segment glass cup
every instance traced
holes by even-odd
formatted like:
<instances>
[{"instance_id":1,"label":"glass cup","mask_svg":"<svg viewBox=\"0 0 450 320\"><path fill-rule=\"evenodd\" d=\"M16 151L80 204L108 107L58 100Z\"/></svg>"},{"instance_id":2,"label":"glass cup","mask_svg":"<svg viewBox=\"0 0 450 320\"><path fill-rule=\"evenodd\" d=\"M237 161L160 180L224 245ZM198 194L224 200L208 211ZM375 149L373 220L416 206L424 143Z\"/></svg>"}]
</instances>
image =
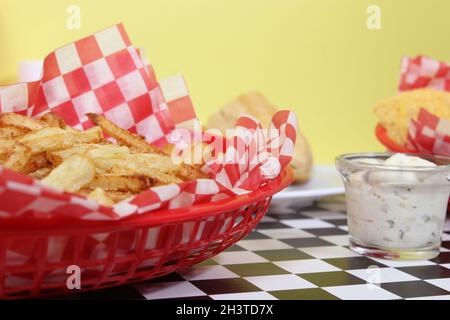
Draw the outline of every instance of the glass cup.
<instances>
[{"instance_id":1,"label":"glass cup","mask_svg":"<svg viewBox=\"0 0 450 320\"><path fill-rule=\"evenodd\" d=\"M386 165L381 162L393 155L389 153L356 153L342 155L336 158L336 166L342 176L345 187L351 249L362 254L387 259L409 260L418 259L431 259L439 254L450 191L450 158L446 157L429 155L408 155L418 157L436 164L438 166L402 166Z\"/></svg>"}]
</instances>

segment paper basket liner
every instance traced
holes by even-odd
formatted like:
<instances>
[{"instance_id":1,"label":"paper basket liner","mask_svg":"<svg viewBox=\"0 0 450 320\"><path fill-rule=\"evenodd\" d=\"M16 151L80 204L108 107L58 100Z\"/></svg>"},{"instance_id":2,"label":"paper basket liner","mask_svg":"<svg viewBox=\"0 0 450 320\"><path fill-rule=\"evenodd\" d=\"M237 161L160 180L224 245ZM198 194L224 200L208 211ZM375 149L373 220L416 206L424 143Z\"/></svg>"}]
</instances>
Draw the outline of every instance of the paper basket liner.
<instances>
[{"instance_id":1,"label":"paper basket liner","mask_svg":"<svg viewBox=\"0 0 450 320\"><path fill-rule=\"evenodd\" d=\"M450 121L438 117L432 114L424 108L420 109L417 119L411 119L408 131L406 146L410 149L422 153L450 156ZM405 91L423 88L430 88L443 91L450 91L450 67L447 63L432 59L425 56L419 56L412 58L408 57L404 57L402 61L401 74L399 87L399 91Z\"/></svg>"},{"instance_id":2,"label":"paper basket liner","mask_svg":"<svg viewBox=\"0 0 450 320\"><path fill-rule=\"evenodd\" d=\"M0 88L0 113L15 112L34 117L38 117L50 111L59 115L71 126L81 130L94 126L84 114L91 112L102 114L121 127L145 137L148 142L160 147L165 145L175 132L184 128L191 128L198 122L183 76L175 76L158 82L152 66L145 61L142 50L133 46L121 23L60 48L49 54L44 61L42 80L29 83L19 83ZM227 145L224 154L207 162L202 169L210 174L212 179L203 179L152 188L111 208L103 207L96 202L75 194L52 189L29 177L0 167L0 217L5 218L23 216L34 218L49 218L57 215L75 219L94 220L118 219L163 208L179 208L214 201L257 190L261 185L278 176L280 172L292 159L297 127L296 115L289 111L281 111L274 115L266 135L257 120L246 116L238 120L230 140L241 143Z\"/></svg>"}]
</instances>

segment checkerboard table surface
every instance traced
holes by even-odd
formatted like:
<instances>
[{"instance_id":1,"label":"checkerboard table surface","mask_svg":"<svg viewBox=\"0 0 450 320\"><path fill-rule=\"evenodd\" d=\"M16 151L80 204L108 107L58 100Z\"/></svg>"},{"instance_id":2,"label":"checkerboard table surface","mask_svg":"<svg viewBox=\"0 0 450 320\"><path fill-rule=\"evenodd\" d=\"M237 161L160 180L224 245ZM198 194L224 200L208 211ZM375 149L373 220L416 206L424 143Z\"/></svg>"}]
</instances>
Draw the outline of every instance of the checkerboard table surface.
<instances>
[{"instance_id":1,"label":"checkerboard table surface","mask_svg":"<svg viewBox=\"0 0 450 320\"><path fill-rule=\"evenodd\" d=\"M201 299L230 300L262 299L267 300L282 299L450 299L450 220L447 221L440 254L436 259L423 261L391 261L365 257L351 251L348 247L347 223L343 198L334 198L321 201L309 207L299 207L295 205L284 205L280 207L272 207L253 232L244 239L220 254L186 270L142 283L71 295L71 299Z\"/></svg>"}]
</instances>

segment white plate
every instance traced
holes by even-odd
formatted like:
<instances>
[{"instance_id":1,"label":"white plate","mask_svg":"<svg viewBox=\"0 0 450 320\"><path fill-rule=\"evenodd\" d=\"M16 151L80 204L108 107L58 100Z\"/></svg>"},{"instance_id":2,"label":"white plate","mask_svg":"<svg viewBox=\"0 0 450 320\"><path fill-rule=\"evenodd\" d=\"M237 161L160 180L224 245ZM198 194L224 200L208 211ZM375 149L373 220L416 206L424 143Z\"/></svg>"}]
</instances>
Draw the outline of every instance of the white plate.
<instances>
[{"instance_id":1,"label":"white plate","mask_svg":"<svg viewBox=\"0 0 450 320\"><path fill-rule=\"evenodd\" d=\"M317 165L313 167L313 172L309 181L303 184L295 184L290 186L273 196L272 202L275 203L286 200L290 200L289 202L295 201L295 203L310 202L318 199L322 197L342 194L345 192L343 183L334 165Z\"/></svg>"}]
</instances>

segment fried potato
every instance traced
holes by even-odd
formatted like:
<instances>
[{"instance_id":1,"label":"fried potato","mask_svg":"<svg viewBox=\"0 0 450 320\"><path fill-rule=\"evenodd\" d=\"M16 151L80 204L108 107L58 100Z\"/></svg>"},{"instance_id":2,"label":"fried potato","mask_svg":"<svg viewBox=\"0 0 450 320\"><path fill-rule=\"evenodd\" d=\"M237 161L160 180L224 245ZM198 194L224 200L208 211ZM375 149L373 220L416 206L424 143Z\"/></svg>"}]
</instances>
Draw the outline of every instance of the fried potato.
<instances>
[{"instance_id":1,"label":"fried potato","mask_svg":"<svg viewBox=\"0 0 450 320\"><path fill-rule=\"evenodd\" d=\"M130 147L132 147L139 152L146 152L151 153L164 154L159 149L147 143L143 137L133 134L130 132L119 127L104 117L104 116L92 113L85 114L94 124L99 126L109 135L116 140L121 144Z\"/></svg>"},{"instance_id":2,"label":"fried potato","mask_svg":"<svg viewBox=\"0 0 450 320\"><path fill-rule=\"evenodd\" d=\"M73 133L57 127L48 127L43 129L42 129L26 134L19 139L20 142L30 147L33 154L49 151L59 150L71 148L73 146L77 143L96 143L103 139L101 129L97 127L81 132Z\"/></svg>"},{"instance_id":3,"label":"fried potato","mask_svg":"<svg viewBox=\"0 0 450 320\"><path fill-rule=\"evenodd\" d=\"M132 176L126 175L122 175L106 174L104 175L98 175L85 187L92 189L100 188L107 191L129 191L133 193L138 193L144 190L156 185L157 183L156 179L146 176L140 176L136 175Z\"/></svg>"},{"instance_id":4,"label":"fried potato","mask_svg":"<svg viewBox=\"0 0 450 320\"><path fill-rule=\"evenodd\" d=\"M88 154L93 160L97 168L101 172L120 174L128 174L145 175L150 176L155 175L155 171L160 171L159 178L161 183L176 183L201 178L207 178L208 176L197 168L183 163L178 164L174 164L169 156L150 153L126 154L121 154L101 156L95 156L91 153L95 151L90 151Z\"/></svg>"},{"instance_id":5,"label":"fried potato","mask_svg":"<svg viewBox=\"0 0 450 320\"><path fill-rule=\"evenodd\" d=\"M75 145L67 149L48 151L46 152L46 156L53 166L57 166L65 160L75 155L83 155L88 151L94 148L98 145L94 144L78 144L80 145Z\"/></svg>"},{"instance_id":6,"label":"fried potato","mask_svg":"<svg viewBox=\"0 0 450 320\"><path fill-rule=\"evenodd\" d=\"M99 125L85 131L79 131L70 127L57 114L47 113L37 120L14 114L8 114L0 115L0 163L7 167L40 180L45 185L70 192L75 192L95 200L104 205L111 206L115 203L126 199L152 187L162 185L182 182L187 180L206 176L195 166L172 161L171 156L150 145L141 137L130 133L118 127L102 116L90 115L94 122ZM118 145L112 143L104 138L103 130L120 143Z\"/></svg>"},{"instance_id":7,"label":"fried potato","mask_svg":"<svg viewBox=\"0 0 450 320\"><path fill-rule=\"evenodd\" d=\"M130 192L124 191L107 191L106 194L111 200L115 203L125 200L131 197L135 196L135 194Z\"/></svg>"},{"instance_id":8,"label":"fried potato","mask_svg":"<svg viewBox=\"0 0 450 320\"><path fill-rule=\"evenodd\" d=\"M70 133L62 129L53 127L49 127L31 132L23 136L19 140L20 142L30 147L33 154L35 154L47 151L65 149L69 148L75 144L75 137Z\"/></svg>"},{"instance_id":9,"label":"fried potato","mask_svg":"<svg viewBox=\"0 0 450 320\"><path fill-rule=\"evenodd\" d=\"M67 125L63 119L59 116L52 112L49 112L41 116L39 120L43 122L49 127L58 127L62 129L64 129L68 126Z\"/></svg>"},{"instance_id":10,"label":"fried potato","mask_svg":"<svg viewBox=\"0 0 450 320\"><path fill-rule=\"evenodd\" d=\"M99 145L95 148L90 149L88 152L88 156L92 158L95 158L105 156L123 155L127 155L131 153L130 152L129 148L112 144L106 144L104 145Z\"/></svg>"},{"instance_id":11,"label":"fried potato","mask_svg":"<svg viewBox=\"0 0 450 320\"><path fill-rule=\"evenodd\" d=\"M4 138L0 138L0 153L7 153L16 142L14 139Z\"/></svg>"},{"instance_id":12,"label":"fried potato","mask_svg":"<svg viewBox=\"0 0 450 320\"><path fill-rule=\"evenodd\" d=\"M188 165L184 163L182 163L178 169L176 171L176 175L184 181L186 181L198 179L205 179L209 177L206 173L202 172L199 167Z\"/></svg>"},{"instance_id":13,"label":"fried potato","mask_svg":"<svg viewBox=\"0 0 450 320\"><path fill-rule=\"evenodd\" d=\"M49 112L41 116L40 120L44 122L50 127L58 127L73 133L79 133L80 131L75 129L71 127L65 122L63 118L56 114L52 112Z\"/></svg>"},{"instance_id":14,"label":"fried potato","mask_svg":"<svg viewBox=\"0 0 450 320\"><path fill-rule=\"evenodd\" d=\"M1 127L0 128L0 138L5 138L10 139L18 137L23 135L30 131L27 129L25 129L12 126L3 126Z\"/></svg>"},{"instance_id":15,"label":"fried potato","mask_svg":"<svg viewBox=\"0 0 450 320\"><path fill-rule=\"evenodd\" d=\"M177 157L179 161L181 161L187 164L200 165L200 166L212 158L212 156L214 149L213 147L205 143L201 142L197 142L184 146L181 150L172 144L166 144L162 149L164 153L172 158Z\"/></svg>"},{"instance_id":16,"label":"fried potato","mask_svg":"<svg viewBox=\"0 0 450 320\"><path fill-rule=\"evenodd\" d=\"M177 168L176 171L177 176L186 181L201 178L208 178L207 174L203 173L201 169L205 162L209 160L212 156L213 148L207 144L201 142L197 142L189 145L185 147L181 150L177 150L174 145L168 144L163 148L164 152L178 163L180 163L180 167Z\"/></svg>"},{"instance_id":17,"label":"fried potato","mask_svg":"<svg viewBox=\"0 0 450 320\"><path fill-rule=\"evenodd\" d=\"M18 172L22 172L23 169L26 165L31 156L31 152L30 148L20 143L17 143L12 146L8 159L3 163L4 168L5 167L11 169Z\"/></svg>"},{"instance_id":18,"label":"fried potato","mask_svg":"<svg viewBox=\"0 0 450 320\"><path fill-rule=\"evenodd\" d=\"M76 192L91 182L95 175L95 167L92 161L86 157L75 155L64 161L51 172L48 176L41 180L42 184L70 192Z\"/></svg>"},{"instance_id":19,"label":"fried potato","mask_svg":"<svg viewBox=\"0 0 450 320\"><path fill-rule=\"evenodd\" d=\"M0 114L0 125L3 126L11 126L24 129L27 129L31 131L34 130L39 130L44 128L48 126L42 121L30 118L19 114L13 113L2 113L4 114Z\"/></svg>"},{"instance_id":20,"label":"fried potato","mask_svg":"<svg viewBox=\"0 0 450 320\"><path fill-rule=\"evenodd\" d=\"M112 169L112 167L120 167L126 170L135 172L137 174L145 174L146 170L154 170L156 169L166 173L171 172L175 172L181 166L178 164L174 164L169 157L162 155L146 153L130 154L103 154L99 155L95 154L95 151L91 151L89 155L95 163L97 168L104 170Z\"/></svg>"},{"instance_id":21,"label":"fried potato","mask_svg":"<svg viewBox=\"0 0 450 320\"><path fill-rule=\"evenodd\" d=\"M173 150L175 149L175 145L173 144L166 144L163 148L162 150L165 154L170 156L171 155Z\"/></svg>"},{"instance_id":22,"label":"fried potato","mask_svg":"<svg viewBox=\"0 0 450 320\"><path fill-rule=\"evenodd\" d=\"M87 198L91 199L98 202L100 204L104 206L112 206L114 205L114 201L109 197L103 189L98 187L99 188L96 188L91 192L87 195Z\"/></svg>"},{"instance_id":23,"label":"fried potato","mask_svg":"<svg viewBox=\"0 0 450 320\"><path fill-rule=\"evenodd\" d=\"M27 174L35 179L36 179L40 180L44 178L51 172L53 168L51 167L42 167L44 168L40 168L32 172L31 172Z\"/></svg>"},{"instance_id":24,"label":"fried potato","mask_svg":"<svg viewBox=\"0 0 450 320\"><path fill-rule=\"evenodd\" d=\"M155 154L131 154L129 155L119 155L96 157L92 158L93 161L97 169L97 173L102 175L105 174L130 175L142 175L150 177L156 180L158 184L182 183L184 181L175 175L176 171L178 170L179 165L175 165L165 159L164 161L158 160Z\"/></svg>"},{"instance_id":25,"label":"fried potato","mask_svg":"<svg viewBox=\"0 0 450 320\"><path fill-rule=\"evenodd\" d=\"M13 139L4 138L0 138L0 163L4 163L9 157L9 154L13 145L16 143Z\"/></svg>"},{"instance_id":26,"label":"fried potato","mask_svg":"<svg viewBox=\"0 0 450 320\"><path fill-rule=\"evenodd\" d=\"M74 155L82 155L86 154L91 157L99 156L103 154L107 155L116 154L125 154L130 152L127 147L105 144L79 144L67 149L52 151L47 152L47 157L53 165L58 165L64 160Z\"/></svg>"},{"instance_id":27,"label":"fried potato","mask_svg":"<svg viewBox=\"0 0 450 320\"><path fill-rule=\"evenodd\" d=\"M42 168L50 167L51 163L48 159L46 153L38 153L40 154L33 155L31 156L23 169L23 173L28 174Z\"/></svg>"},{"instance_id":28,"label":"fried potato","mask_svg":"<svg viewBox=\"0 0 450 320\"><path fill-rule=\"evenodd\" d=\"M104 139L102 131L103 130L99 127L94 127L84 131L74 131L70 132L75 136L75 141L77 144L90 143L99 143L103 141Z\"/></svg>"}]
</instances>

